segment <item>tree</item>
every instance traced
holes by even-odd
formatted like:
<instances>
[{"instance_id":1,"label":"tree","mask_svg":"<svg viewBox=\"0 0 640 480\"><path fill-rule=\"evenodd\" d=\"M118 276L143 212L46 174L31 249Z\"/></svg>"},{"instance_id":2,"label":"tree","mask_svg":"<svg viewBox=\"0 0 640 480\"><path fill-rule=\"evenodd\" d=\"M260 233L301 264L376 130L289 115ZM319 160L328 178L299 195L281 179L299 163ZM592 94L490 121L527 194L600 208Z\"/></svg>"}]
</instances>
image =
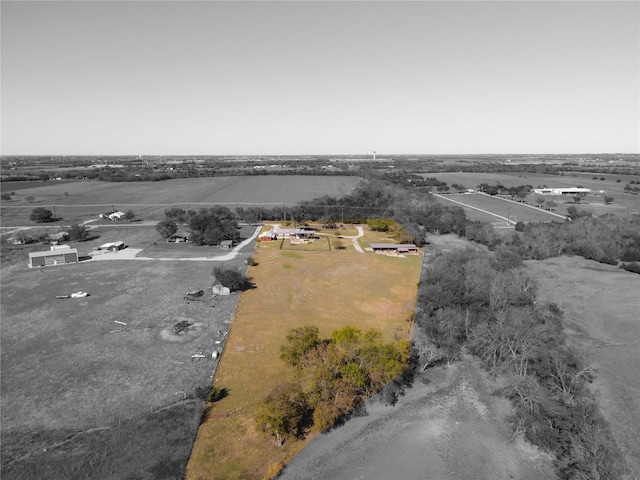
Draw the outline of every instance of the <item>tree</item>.
<instances>
[{"instance_id":1,"label":"tree","mask_svg":"<svg viewBox=\"0 0 640 480\"><path fill-rule=\"evenodd\" d=\"M50 222L54 221L53 214L51 211L42 207L39 207L32 210L30 217L31 220L40 223Z\"/></svg>"},{"instance_id":2,"label":"tree","mask_svg":"<svg viewBox=\"0 0 640 480\"><path fill-rule=\"evenodd\" d=\"M182 224L186 223L187 219L187 212L183 209L174 207L165 211L165 215L168 220L172 220L178 224Z\"/></svg>"},{"instance_id":3,"label":"tree","mask_svg":"<svg viewBox=\"0 0 640 480\"><path fill-rule=\"evenodd\" d=\"M280 358L290 365L296 367L300 366L302 358L305 354L320 344L319 331L317 327L313 326L306 326L293 329L286 336L287 341L286 345L281 346L281 351Z\"/></svg>"},{"instance_id":4,"label":"tree","mask_svg":"<svg viewBox=\"0 0 640 480\"><path fill-rule=\"evenodd\" d=\"M613 203L614 199L614 197L609 196L605 196L604 199L604 203L608 205L609 204Z\"/></svg>"},{"instance_id":5,"label":"tree","mask_svg":"<svg viewBox=\"0 0 640 480\"><path fill-rule=\"evenodd\" d=\"M127 210L129 211L125 212L124 218L130 223L135 217L137 215L131 210Z\"/></svg>"},{"instance_id":6,"label":"tree","mask_svg":"<svg viewBox=\"0 0 640 480\"><path fill-rule=\"evenodd\" d=\"M85 224L74 224L68 229L69 236L71 240L84 241L86 240L89 234L89 231Z\"/></svg>"},{"instance_id":7,"label":"tree","mask_svg":"<svg viewBox=\"0 0 640 480\"><path fill-rule=\"evenodd\" d=\"M27 196L25 199L30 203L32 203L35 199L35 197L33 196Z\"/></svg>"},{"instance_id":8,"label":"tree","mask_svg":"<svg viewBox=\"0 0 640 480\"><path fill-rule=\"evenodd\" d=\"M237 270L227 269L218 266L213 269L213 273L217 281L224 286L228 288L232 291L243 291L251 288L251 284L245 276Z\"/></svg>"},{"instance_id":9,"label":"tree","mask_svg":"<svg viewBox=\"0 0 640 480\"><path fill-rule=\"evenodd\" d=\"M585 198L587 194L583 192L581 192L574 195L574 199L575 203L579 203Z\"/></svg>"},{"instance_id":10,"label":"tree","mask_svg":"<svg viewBox=\"0 0 640 480\"><path fill-rule=\"evenodd\" d=\"M11 199L11 194L7 192L2 192L4 193L0 194L0 199L4 201L12 200Z\"/></svg>"},{"instance_id":11,"label":"tree","mask_svg":"<svg viewBox=\"0 0 640 480\"><path fill-rule=\"evenodd\" d=\"M282 447L287 437L292 435L298 437L302 435L306 426L308 426L310 417L306 399L299 385L288 383L277 385L267 398L258 404L258 410L254 419L261 431L275 436L275 443L278 448Z\"/></svg>"},{"instance_id":12,"label":"tree","mask_svg":"<svg viewBox=\"0 0 640 480\"><path fill-rule=\"evenodd\" d=\"M216 207L208 209L202 209L196 214L192 215L189 219L189 227L192 231L192 240L195 245L216 245L225 240L237 241L240 237L237 223L231 211L225 207Z\"/></svg>"},{"instance_id":13,"label":"tree","mask_svg":"<svg viewBox=\"0 0 640 480\"><path fill-rule=\"evenodd\" d=\"M169 237L177 232L178 228L176 222L170 219L166 219L159 222L156 226L156 230L164 237Z\"/></svg>"}]
</instances>

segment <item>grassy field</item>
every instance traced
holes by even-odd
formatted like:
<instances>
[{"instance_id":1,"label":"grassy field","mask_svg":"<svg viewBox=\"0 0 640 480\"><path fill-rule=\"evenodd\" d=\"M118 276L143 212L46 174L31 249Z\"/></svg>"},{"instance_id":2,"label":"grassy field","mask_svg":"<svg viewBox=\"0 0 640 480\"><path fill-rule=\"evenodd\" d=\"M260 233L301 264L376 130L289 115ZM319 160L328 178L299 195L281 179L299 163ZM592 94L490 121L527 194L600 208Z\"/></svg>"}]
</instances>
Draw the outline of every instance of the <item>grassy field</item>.
<instances>
[{"instance_id":1,"label":"grassy field","mask_svg":"<svg viewBox=\"0 0 640 480\"><path fill-rule=\"evenodd\" d=\"M398 336L406 337L409 333L409 319L415 303L417 285L422 258L418 256L399 258L357 253L349 242L345 242L347 248L339 251L323 252L279 250L279 242L258 243L254 256L258 265L248 270L257 288L242 294L221 362L215 378L215 385L228 390L229 395L213 405L208 418L200 427L187 472L187 479L229 478L261 478L289 461L313 436L313 432L302 442L289 441L280 449L275 447L271 439L256 429L253 419L256 405L273 387L291 377L292 372L279 357L279 350L289 329L306 325L317 325L323 338L343 325L354 325L361 329L374 328L380 330L388 340ZM367 231L367 239L382 241L384 237Z\"/></svg>"},{"instance_id":2,"label":"grassy field","mask_svg":"<svg viewBox=\"0 0 640 480\"><path fill-rule=\"evenodd\" d=\"M640 181L640 175L618 175L583 173L573 173L565 175L555 175L524 173L485 173L463 172L446 172L434 174L422 174L423 177L434 177L451 185L455 183L470 188L474 188L482 183L492 185L501 184L508 187L523 185L530 185L536 188L543 186L554 188L580 186L592 189L596 194L589 196L577 207L582 210L590 211L595 215L611 213L621 216L631 213L640 213L640 196L623 192L624 186L631 181ZM573 205L573 197L549 196L547 198L558 203L557 213L564 214L568 206ZM610 205L604 205L604 196L610 196L614 198L614 202ZM535 195L530 195L526 200L533 201ZM603 190L605 193L596 193Z\"/></svg>"},{"instance_id":3,"label":"grassy field","mask_svg":"<svg viewBox=\"0 0 640 480\"><path fill-rule=\"evenodd\" d=\"M163 218L163 212L171 205L194 209L206 207L218 204L233 208L254 205L263 205L269 208L311 200L325 195L340 196L348 194L362 179L355 177L331 176L295 176L281 175L275 176L214 177L165 180L160 182L106 182L87 180L70 183L45 182L45 185L23 190L16 190L16 194L11 201L3 201L1 207L3 224L30 224L29 214L34 207L56 208L56 217L62 217L66 222L86 220L113 208L125 211L131 209L141 218L158 220ZM11 191L10 183L2 185L2 191ZM30 196L35 197L31 203L26 199Z\"/></svg>"},{"instance_id":4,"label":"grassy field","mask_svg":"<svg viewBox=\"0 0 640 480\"><path fill-rule=\"evenodd\" d=\"M186 303L182 298L184 292L212 285L212 263L193 261L92 261L42 269L27 269L27 253L44 247L28 245L2 248L1 309L1 409L2 479L132 478L147 479L179 478L184 472L200 419L203 403L196 395L196 389L209 389L215 363L210 354L222 338L218 332L229 328L239 294L217 298L212 309L210 289L203 302ZM142 255L156 256L151 249L159 238L153 227L103 228L94 231L100 236L88 242L72 243L83 256L95 246L109 241L122 240L132 248L143 248ZM183 319L200 324L199 330L179 341L167 341L164 331ZM215 248L169 245L174 249L200 256L215 254ZM225 266L243 268L251 253L250 248ZM87 298L57 300L56 296L82 290L91 293ZM207 359L193 361L191 355L201 348L209 354Z\"/></svg>"},{"instance_id":5,"label":"grassy field","mask_svg":"<svg viewBox=\"0 0 640 480\"><path fill-rule=\"evenodd\" d=\"M443 196L446 200L438 199L447 204L452 205L446 199L450 199L464 204L473 207L497 214L505 218L509 217L512 221L533 222L564 221L563 219L551 214L545 210L491 196L480 194L449 194ZM489 223L500 222L506 223L506 220L502 220L495 216L470 208L464 208L466 216L471 220L478 220Z\"/></svg>"},{"instance_id":6,"label":"grassy field","mask_svg":"<svg viewBox=\"0 0 640 480\"><path fill-rule=\"evenodd\" d=\"M555 302L564 312L565 326L570 344L585 352L586 362L594 367L597 376L592 388L599 406L609 424L631 470L629 478L640 478L640 402L640 325L640 297L640 276L614 267L578 257L563 256L542 261L527 261L527 268L534 274L539 286L538 296L541 302Z\"/></svg>"}]
</instances>

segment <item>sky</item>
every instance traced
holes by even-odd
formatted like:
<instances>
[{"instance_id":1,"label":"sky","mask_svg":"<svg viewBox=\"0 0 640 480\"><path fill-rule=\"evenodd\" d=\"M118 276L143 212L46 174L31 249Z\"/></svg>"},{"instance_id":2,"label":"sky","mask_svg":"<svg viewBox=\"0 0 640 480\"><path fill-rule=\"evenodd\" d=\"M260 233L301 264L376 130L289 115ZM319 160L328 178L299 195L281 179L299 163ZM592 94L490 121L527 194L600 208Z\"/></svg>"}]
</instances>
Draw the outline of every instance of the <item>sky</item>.
<instances>
[{"instance_id":1,"label":"sky","mask_svg":"<svg viewBox=\"0 0 640 480\"><path fill-rule=\"evenodd\" d=\"M640 153L640 2L636 1L241 1L1 1L0 6L0 154L5 155L217 155L408 154L604 153Z\"/></svg>"}]
</instances>

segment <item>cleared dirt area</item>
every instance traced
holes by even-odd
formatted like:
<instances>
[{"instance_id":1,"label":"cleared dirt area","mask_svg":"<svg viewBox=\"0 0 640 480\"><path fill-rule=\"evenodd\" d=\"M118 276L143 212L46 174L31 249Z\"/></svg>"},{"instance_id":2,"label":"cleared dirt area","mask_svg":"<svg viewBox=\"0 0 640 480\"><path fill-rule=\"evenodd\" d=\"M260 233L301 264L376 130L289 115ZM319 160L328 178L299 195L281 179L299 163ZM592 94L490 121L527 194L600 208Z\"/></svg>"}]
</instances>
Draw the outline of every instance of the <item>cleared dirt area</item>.
<instances>
[{"instance_id":1,"label":"cleared dirt area","mask_svg":"<svg viewBox=\"0 0 640 480\"><path fill-rule=\"evenodd\" d=\"M570 342L585 352L587 361L593 365L597 372L597 378L592 387L599 405L613 432L632 470L631 478L640 478L640 275L629 273L615 267L576 257L567 256L540 261L526 261L527 265L536 275L539 286L539 300L546 302L554 302L564 311L565 323Z\"/></svg>"}]
</instances>

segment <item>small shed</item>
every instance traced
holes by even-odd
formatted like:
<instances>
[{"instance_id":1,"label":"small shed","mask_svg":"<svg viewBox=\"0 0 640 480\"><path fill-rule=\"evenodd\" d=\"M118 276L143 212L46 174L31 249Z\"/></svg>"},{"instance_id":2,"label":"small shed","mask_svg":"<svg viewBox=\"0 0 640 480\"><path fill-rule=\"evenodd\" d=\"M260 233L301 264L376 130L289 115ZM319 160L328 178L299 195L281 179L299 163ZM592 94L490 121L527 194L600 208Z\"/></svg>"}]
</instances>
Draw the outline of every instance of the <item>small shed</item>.
<instances>
[{"instance_id":1,"label":"small shed","mask_svg":"<svg viewBox=\"0 0 640 480\"><path fill-rule=\"evenodd\" d=\"M77 249L66 248L68 249L59 249L40 252L35 252L29 253L29 268L52 266L79 262Z\"/></svg>"},{"instance_id":2,"label":"small shed","mask_svg":"<svg viewBox=\"0 0 640 480\"><path fill-rule=\"evenodd\" d=\"M213 295L230 295L230 289L220 284L217 284L212 287L212 291Z\"/></svg>"},{"instance_id":3,"label":"small shed","mask_svg":"<svg viewBox=\"0 0 640 480\"><path fill-rule=\"evenodd\" d=\"M233 242L232 240L224 240L220 242L220 247L225 248L232 248Z\"/></svg>"},{"instance_id":4,"label":"small shed","mask_svg":"<svg viewBox=\"0 0 640 480\"><path fill-rule=\"evenodd\" d=\"M65 241L70 239L70 236L68 232L64 231L62 231L49 235L49 237L50 241L55 242Z\"/></svg>"}]
</instances>

